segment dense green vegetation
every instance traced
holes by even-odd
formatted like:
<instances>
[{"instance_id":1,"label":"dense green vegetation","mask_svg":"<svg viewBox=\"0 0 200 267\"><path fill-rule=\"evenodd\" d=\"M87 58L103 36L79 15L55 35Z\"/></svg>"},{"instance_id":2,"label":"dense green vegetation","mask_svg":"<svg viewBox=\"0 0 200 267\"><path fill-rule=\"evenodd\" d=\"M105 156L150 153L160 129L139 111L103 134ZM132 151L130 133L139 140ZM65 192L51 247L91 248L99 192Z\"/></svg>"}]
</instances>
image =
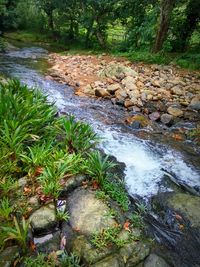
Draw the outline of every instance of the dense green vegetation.
<instances>
[{"instance_id":1,"label":"dense green vegetation","mask_svg":"<svg viewBox=\"0 0 200 267\"><path fill-rule=\"evenodd\" d=\"M0 143L1 147L0 154L0 163L1 167L0 182L0 231L0 246L3 248L12 243L17 243L20 247L23 255L29 254L31 250L28 244L29 220L26 220L30 215L31 210L27 200L32 196L38 195L41 206L47 201L51 200L54 204L57 221L68 220L70 215L65 211L62 212L57 209L59 197L66 180L73 175L82 174L86 176L91 186L94 182L109 200L110 197L117 202L125 212L128 208L128 197L125 191L124 185L120 182L119 178L110 174L110 170L113 170L115 164L106 157L102 156L100 152L95 149L96 145L99 141L98 137L91 127L86 123L76 120L73 116L69 115L66 117L58 117L56 108L52 104L48 103L47 98L38 91L29 89L16 80L0 82ZM73 255L64 255L61 260L64 264L74 261L74 265L62 265L65 266L79 266L79 260ZM39 263L44 261L43 257L38 256L36 259L26 259L26 266L38 266ZM20 187L19 178L25 179L26 187Z\"/></svg>"},{"instance_id":2,"label":"dense green vegetation","mask_svg":"<svg viewBox=\"0 0 200 267\"><path fill-rule=\"evenodd\" d=\"M139 0L134 1L132 0L88 0L84 1L80 0L33 0L29 1L15 0L0 0L0 28L2 33L12 30L21 30L34 33L35 36L40 36L39 39L48 40L61 44L67 49L78 47L90 49L98 49L109 50L113 52L127 55L133 59L149 62L162 63L176 62L183 67L198 68L200 64L199 47L200 49L200 12L198 0ZM154 56L153 53L159 53L159 55ZM173 53L167 56L168 52Z\"/></svg>"}]
</instances>

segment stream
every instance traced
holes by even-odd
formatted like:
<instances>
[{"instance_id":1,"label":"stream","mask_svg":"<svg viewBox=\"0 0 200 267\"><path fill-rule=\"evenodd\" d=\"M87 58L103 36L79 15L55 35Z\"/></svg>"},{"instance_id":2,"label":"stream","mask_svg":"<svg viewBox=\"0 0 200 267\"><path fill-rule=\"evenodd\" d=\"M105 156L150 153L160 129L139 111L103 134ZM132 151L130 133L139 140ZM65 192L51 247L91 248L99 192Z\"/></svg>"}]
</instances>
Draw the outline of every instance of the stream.
<instances>
[{"instance_id":1,"label":"stream","mask_svg":"<svg viewBox=\"0 0 200 267\"><path fill-rule=\"evenodd\" d=\"M61 113L73 113L79 120L83 120L91 124L94 129L102 139L100 147L106 153L115 157L119 162L123 162L126 166L125 173L125 179L126 187L130 195L139 197L146 200L161 192L172 191L173 187L165 181L166 172L172 174L180 183L199 190L200 186L200 163L198 153L193 149L189 143L180 145L175 149L172 147L178 145L171 141L163 139L159 136L151 135L147 132L142 132L145 138L141 138L139 132L123 124L122 122L127 113L118 106L112 106L109 101L75 96L72 88L46 79L44 73L48 66L47 61L48 51L42 48L36 47L27 47L9 51L9 52L0 55L0 73L12 78L17 78L30 87L40 88L48 97L49 101L54 102Z\"/></svg>"},{"instance_id":2,"label":"stream","mask_svg":"<svg viewBox=\"0 0 200 267\"><path fill-rule=\"evenodd\" d=\"M85 97L79 97L74 94L73 88L48 79L45 75L49 66L47 61L49 52L41 47L28 47L16 48L0 55L0 74L10 78L16 78L30 87L39 88L48 98L50 102L54 102L58 109L60 114L70 113L75 115L77 119L88 122L102 139L102 143L98 146L107 154L114 157L125 166L125 172L124 177L126 188L130 196L136 201L141 200L147 204L151 203L153 197L160 195L165 192L171 192L177 189L181 184L181 192L186 191L194 195L200 195L200 159L198 150L192 143L186 142L177 142L171 139L166 134L162 135L160 131L155 132L151 129L141 130L136 130L124 124L124 121L128 114L121 106L113 106L109 100L101 100ZM191 263L191 254L193 259L198 258L200 239L197 232L190 232L183 239L181 232L177 230L177 224L173 225L174 215L166 211L167 217L166 223L158 219L157 214L150 212L147 214L146 221L152 227L152 231L158 242L169 246L170 256L174 253L173 260L174 266L189 267L188 262ZM200 266L195 263L189 266ZM172 225L168 221L172 217ZM176 262L181 258L180 264Z\"/></svg>"}]
</instances>

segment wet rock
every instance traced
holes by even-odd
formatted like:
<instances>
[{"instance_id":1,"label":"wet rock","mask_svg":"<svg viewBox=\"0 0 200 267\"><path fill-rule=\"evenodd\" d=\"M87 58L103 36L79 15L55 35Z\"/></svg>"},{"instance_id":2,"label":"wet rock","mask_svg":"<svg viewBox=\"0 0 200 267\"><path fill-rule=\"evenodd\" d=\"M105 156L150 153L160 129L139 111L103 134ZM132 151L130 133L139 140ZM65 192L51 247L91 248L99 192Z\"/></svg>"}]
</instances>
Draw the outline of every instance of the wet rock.
<instances>
[{"instance_id":1,"label":"wet rock","mask_svg":"<svg viewBox=\"0 0 200 267\"><path fill-rule=\"evenodd\" d=\"M173 121L173 116L169 114L162 114L160 120L161 118L161 122L164 124L169 126L172 125Z\"/></svg>"},{"instance_id":2,"label":"wet rock","mask_svg":"<svg viewBox=\"0 0 200 267\"><path fill-rule=\"evenodd\" d=\"M69 225L68 222L66 222L66 221L62 223L61 230L61 236L66 238L66 243L65 247L67 250L67 251L71 250L71 245L72 247L73 240L75 240L76 236L76 234Z\"/></svg>"},{"instance_id":3,"label":"wet rock","mask_svg":"<svg viewBox=\"0 0 200 267\"><path fill-rule=\"evenodd\" d=\"M124 267L125 265L122 260L122 258L121 260L117 254L114 254L100 261L95 264L91 265L91 267Z\"/></svg>"},{"instance_id":4,"label":"wet rock","mask_svg":"<svg viewBox=\"0 0 200 267\"><path fill-rule=\"evenodd\" d=\"M95 96L100 97L106 97L110 96L109 92L105 89L100 87L98 88L96 88L95 91Z\"/></svg>"},{"instance_id":5,"label":"wet rock","mask_svg":"<svg viewBox=\"0 0 200 267\"><path fill-rule=\"evenodd\" d=\"M183 115L183 111L181 109L174 107L169 107L167 110L167 112L171 115L175 117L182 117Z\"/></svg>"},{"instance_id":6,"label":"wet rock","mask_svg":"<svg viewBox=\"0 0 200 267\"><path fill-rule=\"evenodd\" d=\"M41 240L35 240L37 241L36 246L37 251L40 253L44 253L48 254L54 251L58 251L60 248L60 243L61 239L60 232L58 231L54 233L53 233L51 237L47 238L47 235L39 239ZM44 238L43 242L42 239L42 238ZM41 242L38 242L39 241Z\"/></svg>"},{"instance_id":7,"label":"wet rock","mask_svg":"<svg viewBox=\"0 0 200 267\"><path fill-rule=\"evenodd\" d=\"M200 210L200 198L196 196L192 196L188 194L180 193L178 193L173 195L168 198L167 202L170 208L177 211L186 216L187 219L191 222L191 226L196 227L200 227L200 216L199 218Z\"/></svg>"},{"instance_id":8,"label":"wet rock","mask_svg":"<svg viewBox=\"0 0 200 267\"><path fill-rule=\"evenodd\" d=\"M200 95L199 95L195 97L194 97L191 102L189 106L190 108L196 110L200 110Z\"/></svg>"},{"instance_id":9,"label":"wet rock","mask_svg":"<svg viewBox=\"0 0 200 267\"><path fill-rule=\"evenodd\" d=\"M101 250L93 248L95 247L87 240L85 236L82 235L78 237L73 241L72 248L73 252L78 256L83 259L83 261L89 264L92 264L97 262L101 260L112 253L112 250L109 248L101 249Z\"/></svg>"},{"instance_id":10,"label":"wet rock","mask_svg":"<svg viewBox=\"0 0 200 267\"><path fill-rule=\"evenodd\" d=\"M150 123L150 122L145 116L141 115L133 115L135 116L128 117L126 120L126 122L130 125L131 125L136 121L138 121L140 123L141 127L145 127L149 125Z\"/></svg>"},{"instance_id":11,"label":"wet rock","mask_svg":"<svg viewBox=\"0 0 200 267\"><path fill-rule=\"evenodd\" d=\"M30 222L33 229L34 233L41 234L39 233L44 233L48 232L56 226L56 223L55 208L53 204L48 204L50 205L43 206L39 209L34 212L30 217Z\"/></svg>"},{"instance_id":12,"label":"wet rock","mask_svg":"<svg viewBox=\"0 0 200 267\"><path fill-rule=\"evenodd\" d=\"M160 118L160 113L158 112L154 112L150 114L149 115L150 120L154 121L158 121Z\"/></svg>"},{"instance_id":13,"label":"wet rock","mask_svg":"<svg viewBox=\"0 0 200 267\"><path fill-rule=\"evenodd\" d=\"M20 255L19 251L19 247L17 246L11 246L13 247L8 247L0 253L0 266L3 267L12 267L14 262Z\"/></svg>"},{"instance_id":14,"label":"wet rock","mask_svg":"<svg viewBox=\"0 0 200 267\"><path fill-rule=\"evenodd\" d=\"M98 232L104 229L114 226L116 222L115 220L105 215L108 214L109 210L108 206L104 203L95 197L95 193L93 192L82 189L77 189L69 196L68 200L68 204L70 217L69 222L72 228L77 230L81 233L88 235L95 233L93 232Z\"/></svg>"},{"instance_id":15,"label":"wet rock","mask_svg":"<svg viewBox=\"0 0 200 267\"><path fill-rule=\"evenodd\" d=\"M84 175L76 175L71 177L64 183L63 188L60 194L60 198L67 197L70 192L81 185L84 180L86 180L86 176Z\"/></svg>"},{"instance_id":16,"label":"wet rock","mask_svg":"<svg viewBox=\"0 0 200 267\"><path fill-rule=\"evenodd\" d=\"M122 257L127 267L131 267L136 265L143 260L149 255L150 250L147 244L141 242L136 241L132 241L131 243L125 245L120 249L119 253Z\"/></svg>"},{"instance_id":17,"label":"wet rock","mask_svg":"<svg viewBox=\"0 0 200 267\"><path fill-rule=\"evenodd\" d=\"M150 254L145 261L144 266L145 267L170 267L165 261L164 259L155 254Z\"/></svg>"}]
</instances>

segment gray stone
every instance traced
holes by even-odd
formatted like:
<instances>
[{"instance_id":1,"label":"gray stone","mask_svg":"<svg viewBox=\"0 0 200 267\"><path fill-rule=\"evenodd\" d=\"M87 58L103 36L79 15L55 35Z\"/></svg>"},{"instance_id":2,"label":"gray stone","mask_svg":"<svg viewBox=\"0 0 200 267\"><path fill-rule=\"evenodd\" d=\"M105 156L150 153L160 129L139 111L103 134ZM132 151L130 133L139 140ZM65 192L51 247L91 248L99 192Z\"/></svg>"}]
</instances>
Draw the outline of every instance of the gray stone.
<instances>
[{"instance_id":1,"label":"gray stone","mask_svg":"<svg viewBox=\"0 0 200 267\"><path fill-rule=\"evenodd\" d=\"M91 267L124 267L125 265L122 260L123 259L119 259L119 256L116 254L114 254L110 256L105 258L104 259L100 261L95 264L91 265Z\"/></svg>"},{"instance_id":2,"label":"gray stone","mask_svg":"<svg viewBox=\"0 0 200 267\"><path fill-rule=\"evenodd\" d=\"M121 89L120 89L116 91L115 94L116 98L119 100L126 100L124 99L128 96L125 90Z\"/></svg>"},{"instance_id":3,"label":"gray stone","mask_svg":"<svg viewBox=\"0 0 200 267\"><path fill-rule=\"evenodd\" d=\"M191 108L195 110L200 110L200 95L197 95L197 96L193 98L189 106Z\"/></svg>"},{"instance_id":4,"label":"gray stone","mask_svg":"<svg viewBox=\"0 0 200 267\"><path fill-rule=\"evenodd\" d=\"M73 176L68 178L64 185L62 190L60 194L60 198L67 197L70 192L81 185L84 180L86 180L86 176L84 175L75 175Z\"/></svg>"},{"instance_id":5,"label":"gray stone","mask_svg":"<svg viewBox=\"0 0 200 267\"><path fill-rule=\"evenodd\" d=\"M150 254L145 261L144 266L145 267L170 267L165 261L164 259L155 254Z\"/></svg>"},{"instance_id":6,"label":"gray stone","mask_svg":"<svg viewBox=\"0 0 200 267\"><path fill-rule=\"evenodd\" d=\"M138 76L138 73L133 70L129 67L127 67L121 64L118 64L110 63L101 70L98 73L98 74L100 77L117 78L121 78L125 75L126 76L130 76L134 77Z\"/></svg>"},{"instance_id":7,"label":"gray stone","mask_svg":"<svg viewBox=\"0 0 200 267\"><path fill-rule=\"evenodd\" d=\"M136 265L146 258L149 254L150 250L147 244L141 242L133 241L132 242L125 245L121 248L119 252L123 259L126 266L131 267Z\"/></svg>"},{"instance_id":8,"label":"gray stone","mask_svg":"<svg viewBox=\"0 0 200 267\"><path fill-rule=\"evenodd\" d=\"M168 202L169 207L181 213L186 216L187 219L189 219L193 227L200 227L200 215L199 217L200 211L200 198L197 196L192 196L188 194L180 193L176 193L178 194L175 194L171 197L169 197Z\"/></svg>"},{"instance_id":9,"label":"gray stone","mask_svg":"<svg viewBox=\"0 0 200 267\"><path fill-rule=\"evenodd\" d=\"M160 113L158 112L154 112L150 114L149 115L150 120L155 121L159 120L160 118Z\"/></svg>"},{"instance_id":10,"label":"gray stone","mask_svg":"<svg viewBox=\"0 0 200 267\"><path fill-rule=\"evenodd\" d=\"M44 236L39 239L35 240L36 242L37 240L36 247L37 251L40 253L50 253L54 251L58 251L60 248L60 246L61 236L59 231L56 232L51 235L45 236Z\"/></svg>"},{"instance_id":11,"label":"gray stone","mask_svg":"<svg viewBox=\"0 0 200 267\"><path fill-rule=\"evenodd\" d=\"M137 90L137 86L135 84L135 79L133 77L129 76L128 76L122 80L122 83L126 89L132 91L133 90Z\"/></svg>"},{"instance_id":12,"label":"gray stone","mask_svg":"<svg viewBox=\"0 0 200 267\"><path fill-rule=\"evenodd\" d=\"M82 189L77 189L69 196L68 201L68 205L70 217L69 222L72 228L77 230L81 233L88 235L95 233L93 232L98 232L106 228L114 226L116 222L115 220L105 215L108 214L109 210L108 206L103 202L95 197L95 192Z\"/></svg>"},{"instance_id":13,"label":"gray stone","mask_svg":"<svg viewBox=\"0 0 200 267\"><path fill-rule=\"evenodd\" d=\"M27 182L27 179L24 177L23 177L19 179L18 182L19 187L24 188L22 187L26 186Z\"/></svg>"},{"instance_id":14,"label":"gray stone","mask_svg":"<svg viewBox=\"0 0 200 267\"><path fill-rule=\"evenodd\" d=\"M167 112L171 115L175 117L182 117L183 115L183 111L181 109L174 107L169 107L167 110Z\"/></svg>"},{"instance_id":15,"label":"gray stone","mask_svg":"<svg viewBox=\"0 0 200 267\"><path fill-rule=\"evenodd\" d=\"M17 246L11 246L13 247L8 247L0 253L0 266L3 267L9 267L13 266L13 262L19 257L20 257L19 251L19 247Z\"/></svg>"},{"instance_id":16,"label":"gray stone","mask_svg":"<svg viewBox=\"0 0 200 267\"><path fill-rule=\"evenodd\" d=\"M83 259L86 263L91 264L95 263L101 260L112 253L112 250L109 248L101 249L101 250L94 248L91 243L87 240L85 236L82 235L82 236L77 237L73 242L72 247L72 251L78 256Z\"/></svg>"},{"instance_id":17,"label":"gray stone","mask_svg":"<svg viewBox=\"0 0 200 267\"><path fill-rule=\"evenodd\" d=\"M36 233L47 232L54 227L55 227L56 223L55 209L53 204L49 204L47 205L42 207L34 212L30 217L30 222L34 232Z\"/></svg>"},{"instance_id":18,"label":"gray stone","mask_svg":"<svg viewBox=\"0 0 200 267\"><path fill-rule=\"evenodd\" d=\"M161 117L161 122L166 125L171 125L173 121L173 116L169 114L162 114Z\"/></svg>"}]
</instances>

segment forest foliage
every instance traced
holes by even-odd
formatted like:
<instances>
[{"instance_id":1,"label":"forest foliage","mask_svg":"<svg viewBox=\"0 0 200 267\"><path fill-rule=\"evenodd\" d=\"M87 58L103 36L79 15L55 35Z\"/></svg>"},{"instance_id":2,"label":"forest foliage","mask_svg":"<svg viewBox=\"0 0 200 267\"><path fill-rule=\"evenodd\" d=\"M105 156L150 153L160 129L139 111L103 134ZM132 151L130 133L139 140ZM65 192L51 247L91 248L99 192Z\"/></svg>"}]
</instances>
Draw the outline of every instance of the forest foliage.
<instances>
[{"instance_id":1,"label":"forest foliage","mask_svg":"<svg viewBox=\"0 0 200 267\"><path fill-rule=\"evenodd\" d=\"M123 52L140 50L145 51L158 52L160 51L173 52L198 51L200 47L200 15L199 0L83 0L31 0L27 1L21 0L0 0L0 29L1 33L11 30L25 30L37 33L47 34L56 41L65 44L76 42L82 45L90 48L99 47L106 49L114 48L118 51Z\"/></svg>"}]
</instances>

